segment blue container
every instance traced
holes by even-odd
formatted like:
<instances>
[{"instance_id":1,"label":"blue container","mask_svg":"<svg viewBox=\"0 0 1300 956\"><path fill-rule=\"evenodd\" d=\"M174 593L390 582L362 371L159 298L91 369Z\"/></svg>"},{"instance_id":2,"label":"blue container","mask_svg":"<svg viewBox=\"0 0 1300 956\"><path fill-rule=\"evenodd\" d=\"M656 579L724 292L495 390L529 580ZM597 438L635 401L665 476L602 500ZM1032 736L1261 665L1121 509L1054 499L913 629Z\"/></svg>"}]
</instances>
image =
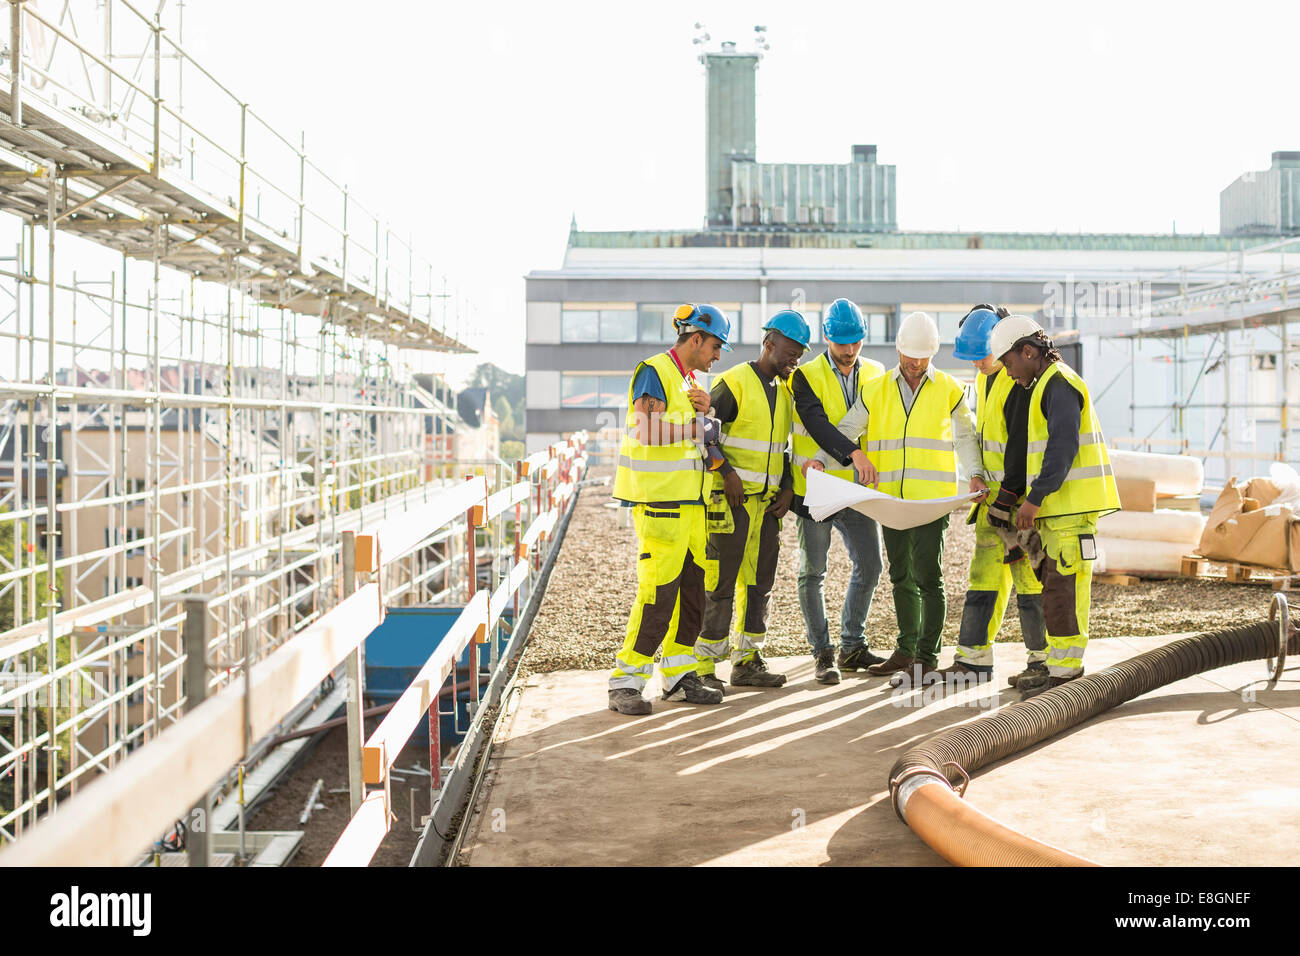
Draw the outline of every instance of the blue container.
<instances>
[{"instance_id":1,"label":"blue container","mask_svg":"<svg viewBox=\"0 0 1300 956\"><path fill-rule=\"evenodd\" d=\"M427 605L388 608L384 623L365 640L365 695L377 704L395 701L410 685L429 657L446 636L465 605ZM471 644L462 651L457 662L457 716L452 717L450 699L441 700L439 709L448 712L439 719L441 741L444 751L461 739L469 725L470 680L468 668L475 645ZM508 641L512 615L508 610L495 630L499 653L504 651ZM491 663L491 641L477 646L480 673L487 673ZM423 720L411 738L413 742L428 744L427 722ZM480 694L486 690L486 679L480 682ZM451 687L451 677L444 686Z\"/></svg>"}]
</instances>

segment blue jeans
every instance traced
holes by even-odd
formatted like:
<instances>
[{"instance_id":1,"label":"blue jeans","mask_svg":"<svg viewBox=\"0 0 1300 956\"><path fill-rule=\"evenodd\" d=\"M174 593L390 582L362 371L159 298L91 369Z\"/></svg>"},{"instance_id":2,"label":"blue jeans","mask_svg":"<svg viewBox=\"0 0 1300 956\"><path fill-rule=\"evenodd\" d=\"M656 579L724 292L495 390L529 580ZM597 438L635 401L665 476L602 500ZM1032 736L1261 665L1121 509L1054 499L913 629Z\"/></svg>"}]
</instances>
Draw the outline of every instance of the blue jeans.
<instances>
[{"instance_id":1,"label":"blue jeans","mask_svg":"<svg viewBox=\"0 0 1300 956\"><path fill-rule=\"evenodd\" d=\"M864 643L864 627L874 593L882 571L881 540L878 523L852 508L847 508L820 523L804 517L798 517L798 534L800 549L798 584L799 599L807 631L806 635L814 655L831 645L825 608L823 589L832 526L839 531L852 561L852 571L841 614L841 648L847 653Z\"/></svg>"}]
</instances>

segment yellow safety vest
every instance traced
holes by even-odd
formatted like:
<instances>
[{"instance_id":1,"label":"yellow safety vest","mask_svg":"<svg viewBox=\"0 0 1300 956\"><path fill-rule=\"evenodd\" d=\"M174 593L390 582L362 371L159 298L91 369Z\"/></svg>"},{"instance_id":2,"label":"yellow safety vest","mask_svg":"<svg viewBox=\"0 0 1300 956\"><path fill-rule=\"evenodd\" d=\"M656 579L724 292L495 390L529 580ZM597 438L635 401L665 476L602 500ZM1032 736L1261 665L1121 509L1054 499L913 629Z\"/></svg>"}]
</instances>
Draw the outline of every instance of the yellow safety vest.
<instances>
[{"instance_id":1,"label":"yellow safety vest","mask_svg":"<svg viewBox=\"0 0 1300 956\"><path fill-rule=\"evenodd\" d=\"M1109 513L1120 509L1119 496L1099 423L1096 418L1088 389L1082 378L1072 369L1060 361L1049 364L1039 377L1032 393L1028 419L1026 469L1028 487L1030 491L1041 470L1049 436L1047 421L1042 411L1042 397L1044 388L1053 377L1059 375L1078 391L1083 400L1080 418L1079 447L1064 481L1060 488L1043 499L1037 518L1087 513Z\"/></svg>"},{"instance_id":2,"label":"yellow safety vest","mask_svg":"<svg viewBox=\"0 0 1300 956\"><path fill-rule=\"evenodd\" d=\"M1005 415L1005 403L1012 390L1018 383L1003 368L994 373L993 384L989 387L987 375L977 372L976 381L977 404L976 413L976 429L980 437L982 466L986 475L986 482L992 495L996 495L1005 476L1005 453L1009 435Z\"/></svg>"},{"instance_id":3,"label":"yellow safety vest","mask_svg":"<svg viewBox=\"0 0 1300 956\"><path fill-rule=\"evenodd\" d=\"M670 355L665 352L650 357L636 367L628 387L628 411L615 479L613 497L627 502L658 503L702 501L706 474L700 450L693 441L686 440L664 445L643 445L636 437L636 415L631 386L644 365L653 368L658 374L666 395L667 409L659 416L663 424L684 425L692 421L696 413L686 394L690 387Z\"/></svg>"},{"instance_id":4,"label":"yellow safety vest","mask_svg":"<svg viewBox=\"0 0 1300 956\"><path fill-rule=\"evenodd\" d=\"M848 411L835 369L828 353L823 353L812 361L796 368L788 383L792 394L796 376L802 375L821 403L831 425L836 426ZM797 408L793 410L792 443L792 468L795 494L802 497L806 492L806 481L802 467L805 462L815 458L821 447L803 426ZM858 394L864 396L868 383L884 375L884 367L881 363L858 356ZM850 481L854 480L853 468L826 468L826 473Z\"/></svg>"},{"instance_id":5,"label":"yellow safety vest","mask_svg":"<svg viewBox=\"0 0 1300 956\"><path fill-rule=\"evenodd\" d=\"M950 375L935 368L932 377L923 378L909 412L904 409L897 376L890 374L874 380L865 398L869 412L865 450L879 474L878 490L898 498L917 500L957 495L957 462L952 430L951 412L966 398L962 386Z\"/></svg>"},{"instance_id":6,"label":"yellow safety vest","mask_svg":"<svg viewBox=\"0 0 1300 956\"><path fill-rule=\"evenodd\" d=\"M774 409L769 406L765 386L750 362L743 362L722 372L718 379L726 383L737 404L737 415L734 421L723 424L720 443L725 456L742 481L745 495L775 493L780 487L793 412L792 394L778 382ZM715 486L720 492L723 483L720 473L715 472Z\"/></svg>"}]
</instances>

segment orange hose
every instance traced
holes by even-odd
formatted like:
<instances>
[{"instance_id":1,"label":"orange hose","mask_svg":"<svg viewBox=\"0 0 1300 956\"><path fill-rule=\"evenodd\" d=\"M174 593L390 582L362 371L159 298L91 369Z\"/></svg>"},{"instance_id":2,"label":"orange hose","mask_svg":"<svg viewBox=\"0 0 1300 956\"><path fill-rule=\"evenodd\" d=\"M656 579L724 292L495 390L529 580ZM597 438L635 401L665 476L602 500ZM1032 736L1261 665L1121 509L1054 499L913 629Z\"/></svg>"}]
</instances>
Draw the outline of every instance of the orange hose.
<instances>
[{"instance_id":1,"label":"orange hose","mask_svg":"<svg viewBox=\"0 0 1300 956\"><path fill-rule=\"evenodd\" d=\"M969 804L948 787L936 783L919 787L912 792L906 803L906 822L923 841L948 861L958 866L1098 866L1095 862L1033 839L1007 827Z\"/></svg>"}]
</instances>

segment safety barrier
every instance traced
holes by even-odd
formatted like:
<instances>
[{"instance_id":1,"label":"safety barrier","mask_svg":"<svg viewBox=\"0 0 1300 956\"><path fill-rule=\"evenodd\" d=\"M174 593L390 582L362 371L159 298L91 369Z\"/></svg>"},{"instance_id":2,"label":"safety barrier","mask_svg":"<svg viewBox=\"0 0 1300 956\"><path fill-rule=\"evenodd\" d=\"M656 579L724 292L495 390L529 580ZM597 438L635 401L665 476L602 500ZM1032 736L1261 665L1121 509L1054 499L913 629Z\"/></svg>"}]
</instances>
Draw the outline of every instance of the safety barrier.
<instances>
[{"instance_id":1,"label":"safety barrier","mask_svg":"<svg viewBox=\"0 0 1300 956\"><path fill-rule=\"evenodd\" d=\"M449 677L455 682L455 661L468 645L489 641L513 602L512 627L518 627L519 592L540 568L544 542L572 500L572 489L583 472L583 432L515 465L516 482L490 495L485 477L476 476L382 522L366 533L343 532L342 601L211 697L204 699L208 675L205 597L195 597L196 612L186 618L188 709L180 720L31 828L22 839L0 851L0 866L63 865L128 865L178 819L189 819L196 805L210 811L212 783L249 755L251 744L275 730L279 721L347 662L348 739L358 741L348 767L354 806L352 820L327 860L327 865L365 865L387 832L392 813L388 789L388 769L424 717L431 728L431 794L435 803L448 782L437 735L439 690ZM412 590L410 580L390 589L387 574L400 561L460 528L465 528L467 601L454 626L383 721L362 745L360 710L361 690L359 648L384 618L386 599ZM478 590L478 537L487 539L491 588ZM478 667L471 667L471 714L478 720ZM383 786L367 794L364 783ZM496 565L503 556L510 562L498 571ZM493 656L493 672L504 663Z\"/></svg>"},{"instance_id":2,"label":"safety barrier","mask_svg":"<svg viewBox=\"0 0 1300 956\"><path fill-rule=\"evenodd\" d=\"M543 546L571 504L577 484L585 470L585 432L518 462L516 483L488 497L473 509L470 519L471 556L473 552L473 528L489 526L513 512L513 544L508 551L512 563L498 575L495 588L478 591L476 575L471 575L471 596L455 622L378 726L365 741L361 751L361 773L364 784L378 788L364 794L347 827L324 862L325 866L367 866L387 833L395 812L391 802L390 770L423 719L429 728L430 814L426 821L433 818L450 789L453 775L467 775L472 771L463 746L450 767L443 763L438 704L444 686L450 682L453 709L458 695L456 664L465 648L491 642L490 681L499 687L509 661L498 657L497 628L504 626L505 609L513 604L510 635L520 626L519 603L521 589L541 569ZM472 654L469 670L469 709L471 724L465 740L477 729L482 716L483 699L477 656ZM524 503L530 503L533 518L523 530Z\"/></svg>"}]
</instances>

